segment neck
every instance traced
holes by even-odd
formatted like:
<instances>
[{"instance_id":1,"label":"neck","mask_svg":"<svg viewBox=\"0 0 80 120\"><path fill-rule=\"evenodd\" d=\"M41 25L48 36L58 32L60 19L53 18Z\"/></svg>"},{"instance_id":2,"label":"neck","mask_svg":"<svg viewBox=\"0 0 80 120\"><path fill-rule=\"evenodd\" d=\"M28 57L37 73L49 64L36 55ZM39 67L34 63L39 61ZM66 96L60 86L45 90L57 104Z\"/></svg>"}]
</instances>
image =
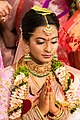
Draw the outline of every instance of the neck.
<instances>
[{"instance_id":1,"label":"neck","mask_svg":"<svg viewBox=\"0 0 80 120\"><path fill-rule=\"evenodd\" d=\"M39 64L35 63L32 59L26 59L26 61L25 61L28 68L31 74L33 74L35 76L39 77L43 77L49 75L49 74L51 71L51 62L43 64Z\"/></svg>"}]
</instances>

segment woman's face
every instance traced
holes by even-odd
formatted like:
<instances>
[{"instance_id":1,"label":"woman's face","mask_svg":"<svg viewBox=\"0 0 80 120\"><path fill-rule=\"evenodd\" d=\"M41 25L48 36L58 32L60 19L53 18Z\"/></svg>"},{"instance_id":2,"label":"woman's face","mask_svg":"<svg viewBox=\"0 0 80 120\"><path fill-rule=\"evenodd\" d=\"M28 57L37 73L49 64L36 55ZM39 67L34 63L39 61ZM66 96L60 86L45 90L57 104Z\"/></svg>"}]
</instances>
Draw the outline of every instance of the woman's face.
<instances>
[{"instance_id":1,"label":"woman's face","mask_svg":"<svg viewBox=\"0 0 80 120\"><path fill-rule=\"evenodd\" d=\"M50 62L52 60L53 56L57 50L58 46L58 31L56 27L52 25L53 29L53 33L52 34L47 36L43 30L44 30L45 26L43 26L36 28L36 29L32 35L29 41L29 45L31 56L33 60L34 61L39 64L42 64Z\"/></svg>"}]
</instances>

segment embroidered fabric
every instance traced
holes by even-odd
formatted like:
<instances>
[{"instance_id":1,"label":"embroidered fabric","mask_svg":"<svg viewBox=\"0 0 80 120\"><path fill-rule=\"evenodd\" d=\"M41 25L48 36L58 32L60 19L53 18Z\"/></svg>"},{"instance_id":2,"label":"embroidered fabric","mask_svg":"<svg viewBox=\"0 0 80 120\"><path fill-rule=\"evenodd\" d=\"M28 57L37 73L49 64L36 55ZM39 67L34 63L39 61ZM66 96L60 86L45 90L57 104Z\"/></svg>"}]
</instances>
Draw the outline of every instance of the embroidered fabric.
<instances>
[{"instance_id":1,"label":"embroidered fabric","mask_svg":"<svg viewBox=\"0 0 80 120\"><path fill-rule=\"evenodd\" d=\"M8 115L8 114L9 100L11 88L12 88L12 84L14 69L12 67L8 67L4 69L0 69L0 120L9 120Z\"/></svg>"},{"instance_id":2,"label":"embroidered fabric","mask_svg":"<svg viewBox=\"0 0 80 120\"><path fill-rule=\"evenodd\" d=\"M14 69L12 67L8 67L3 70L0 70L0 120L5 119L3 120L7 120L9 119L8 116L8 112L7 114L8 109L9 103L8 103L10 95L10 92L12 88L12 84L13 80ZM53 85L53 87L56 92L56 99L60 101L61 102L64 100L64 96L62 92L61 92L62 90L57 86L56 81ZM80 116L79 112L80 110L80 109L76 109L78 110L72 114L71 113L67 119L68 120L68 119L70 120L74 120L74 115L76 119L77 117L78 119L76 120L79 120ZM76 91L77 89L78 88L80 88L79 83L80 83L79 80L80 82L80 77L77 76L79 76L79 72L76 72L76 68L74 73L77 75L74 77L74 80L78 80L78 84L76 85L78 85L76 88ZM29 95L29 98L34 101L35 101L36 97L37 96ZM31 114L35 114L34 112L30 112L34 110L32 110L28 112L28 116L27 116L28 118ZM79 90L75 92L79 93L78 94L78 95L80 99L80 89L78 89ZM74 67L72 71L70 67L70 69L69 68L69 66L66 68L69 69L70 72L71 70L71 72L74 71ZM47 120L49 119L45 117L46 120ZM31 82L30 84L32 84Z\"/></svg>"}]
</instances>

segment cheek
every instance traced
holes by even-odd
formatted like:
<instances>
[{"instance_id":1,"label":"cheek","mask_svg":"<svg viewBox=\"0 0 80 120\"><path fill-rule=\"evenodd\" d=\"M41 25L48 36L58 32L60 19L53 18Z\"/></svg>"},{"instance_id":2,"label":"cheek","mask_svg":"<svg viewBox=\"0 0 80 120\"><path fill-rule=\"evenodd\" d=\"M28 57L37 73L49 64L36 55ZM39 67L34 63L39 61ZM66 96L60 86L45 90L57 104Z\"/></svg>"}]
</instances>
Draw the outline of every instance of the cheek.
<instances>
[{"instance_id":1,"label":"cheek","mask_svg":"<svg viewBox=\"0 0 80 120\"><path fill-rule=\"evenodd\" d=\"M52 45L52 49L55 53L57 51L58 47L58 43L54 45Z\"/></svg>"},{"instance_id":2,"label":"cheek","mask_svg":"<svg viewBox=\"0 0 80 120\"><path fill-rule=\"evenodd\" d=\"M41 47L33 45L33 46L30 47L30 51L32 55L37 56L41 53Z\"/></svg>"}]
</instances>

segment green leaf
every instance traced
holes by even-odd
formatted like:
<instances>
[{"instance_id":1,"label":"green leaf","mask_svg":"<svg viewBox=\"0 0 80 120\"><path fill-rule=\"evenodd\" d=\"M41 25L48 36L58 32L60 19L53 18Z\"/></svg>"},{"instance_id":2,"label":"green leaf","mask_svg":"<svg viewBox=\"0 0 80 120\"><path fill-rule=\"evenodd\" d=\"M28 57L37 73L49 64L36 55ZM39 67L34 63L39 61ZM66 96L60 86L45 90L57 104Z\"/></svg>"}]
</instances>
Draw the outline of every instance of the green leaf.
<instances>
[{"instance_id":1,"label":"green leaf","mask_svg":"<svg viewBox=\"0 0 80 120\"><path fill-rule=\"evenodd\" d=\"M50 69L54 72L56 69L61 67L62 66L63 66L61 62L58 60L53 60L52 65L52 69Z\"/></svg>"}]
</instances>

